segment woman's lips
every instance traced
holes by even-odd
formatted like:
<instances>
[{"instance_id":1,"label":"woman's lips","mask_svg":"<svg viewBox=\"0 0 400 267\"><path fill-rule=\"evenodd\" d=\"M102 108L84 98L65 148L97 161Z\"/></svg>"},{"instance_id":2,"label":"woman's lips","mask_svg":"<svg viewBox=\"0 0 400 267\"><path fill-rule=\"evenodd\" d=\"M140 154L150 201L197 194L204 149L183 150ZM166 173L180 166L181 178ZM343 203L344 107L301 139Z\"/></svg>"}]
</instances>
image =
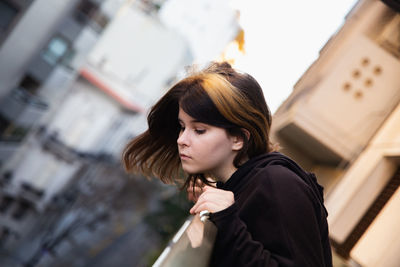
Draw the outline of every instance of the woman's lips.
<instances>
[{"instance_id":1,"label":"woman's lips","mask_svg":"<svg viewBox=\"0 0 400 267\"><path fill-rule=\"evenodd\" d=\"M181 152L180 157L182 160L190 159L190 156L189 156L185 154L182 154Z\"/></svg>"}]
</instances>

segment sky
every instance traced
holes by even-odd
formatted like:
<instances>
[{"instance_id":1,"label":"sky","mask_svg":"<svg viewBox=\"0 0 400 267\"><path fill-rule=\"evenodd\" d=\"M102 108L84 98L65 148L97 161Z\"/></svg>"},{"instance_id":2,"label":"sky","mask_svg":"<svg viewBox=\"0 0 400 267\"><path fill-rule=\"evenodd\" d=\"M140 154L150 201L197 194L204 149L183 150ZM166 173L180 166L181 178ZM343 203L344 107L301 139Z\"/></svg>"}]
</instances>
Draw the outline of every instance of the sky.
<instances>
[{"instance_id":1,"label":"sky","mask_svg":"<svg viewBox=\"0 0 400 267\"><path fill-rule=\"evenodd\" d=\"M253 0L237 0L232 3L233 7L240 11L239 23L245 33L245 54L236 59L234 67L250 74L258 81L263 89L266 100L273 114L281 103L288 97L297 81L317 57L320 50L334 33L344 24L345 17L357 1L353 0L343 0L329 1L325 0L283 1Z\"/></svg>"}]
</instances>

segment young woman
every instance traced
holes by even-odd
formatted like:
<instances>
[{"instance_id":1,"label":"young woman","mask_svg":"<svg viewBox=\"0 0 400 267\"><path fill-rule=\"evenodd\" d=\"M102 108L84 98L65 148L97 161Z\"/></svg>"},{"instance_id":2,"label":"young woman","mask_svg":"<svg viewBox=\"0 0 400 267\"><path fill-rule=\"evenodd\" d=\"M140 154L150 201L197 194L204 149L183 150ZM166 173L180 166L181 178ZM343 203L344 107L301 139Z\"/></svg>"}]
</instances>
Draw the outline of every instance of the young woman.
<instances>
[{"instance_id":1,"label":"young woman","mask_svg":"<svg viewBox=\"0 0 400 267\"><path fill-rule=\"evenodd\" d=\"M248 74L236 71L227 63L213 63L207 68L191 75L175 84L153 107L148 116L148 130L130 142L125 149L123 157L125 168L131 172L141 172L147 175L159 177L164 183L179 183L182 168L187 177L183 184L188 190L190 199L196 202L189 213L196 214L204 210L211 212L210 219L217 227L218 231L211 259L210 266L313 266L317 267L332 266L331 252L328 235L327 214L323 202L322 187L318 185L314 176L301 169L294 161L274 150L269 139L271 116L260 87L256 80Z\"/></svg>"}]
</instances>

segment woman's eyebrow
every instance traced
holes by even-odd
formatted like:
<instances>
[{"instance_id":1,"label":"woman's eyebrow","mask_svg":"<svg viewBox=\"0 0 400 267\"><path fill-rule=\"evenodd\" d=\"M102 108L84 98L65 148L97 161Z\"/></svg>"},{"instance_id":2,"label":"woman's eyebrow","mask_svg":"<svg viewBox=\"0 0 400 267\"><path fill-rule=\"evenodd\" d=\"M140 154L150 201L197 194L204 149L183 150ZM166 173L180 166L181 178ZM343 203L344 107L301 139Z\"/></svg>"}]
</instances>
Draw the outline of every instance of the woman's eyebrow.
<instances>
[{"instance_id":1,"label":"woman's eyebrow","mask_svg":"<svg viewBox=\"0 0 400 267\"><path fill-rule=\"evenodd\" d=\"M206 127L207 124L204 122L197 120L191 120L190 123L203 126Z\"/></svg>"},{"instance_id":2,"label":"woman's eyebrow","mask_svg":"<svg viewBox=\"0 0 400 267\"><path fill-rule=\"evenodd\" d=\"M193 119L188 122L193 123L205 123L203 122L202 122L196 119ZM183 120L178 117L178 122L180 123L184 123Z\"/></svg>"}]
</instances>

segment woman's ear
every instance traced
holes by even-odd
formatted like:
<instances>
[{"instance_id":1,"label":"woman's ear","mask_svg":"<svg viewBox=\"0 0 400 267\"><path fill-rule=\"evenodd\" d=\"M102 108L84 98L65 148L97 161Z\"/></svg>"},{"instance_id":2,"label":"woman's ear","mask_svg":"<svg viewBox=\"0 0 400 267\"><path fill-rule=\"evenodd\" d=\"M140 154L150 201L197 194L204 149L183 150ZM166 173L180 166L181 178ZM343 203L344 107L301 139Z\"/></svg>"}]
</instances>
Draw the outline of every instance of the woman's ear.
<instances>
[{"instance_id":1,"label":"woman's ear","mask_svg":"<svg viewBox=\"0 0 400 267\"><path fill-rule=\"evenodd\" d=\"M247 138L248 141L250 137L250 132L247 130L243 128L241 128L241 130L243 133L243 135L238 135L232 136L232 150L237 151L241 150L243 148L244 142L243 138Z\"/></svg>"},{"instance_id":2,"label":"woman's ear","mask_svg":"<svg viewBox=\"0 0 400 267\"><path fill-rule=\"evenodd\" d=\"M248 141L250 138L250 133L247 129L243 128L241 128L242 132L243 132L247 139Z\"/></svg>"}]
</instances>

